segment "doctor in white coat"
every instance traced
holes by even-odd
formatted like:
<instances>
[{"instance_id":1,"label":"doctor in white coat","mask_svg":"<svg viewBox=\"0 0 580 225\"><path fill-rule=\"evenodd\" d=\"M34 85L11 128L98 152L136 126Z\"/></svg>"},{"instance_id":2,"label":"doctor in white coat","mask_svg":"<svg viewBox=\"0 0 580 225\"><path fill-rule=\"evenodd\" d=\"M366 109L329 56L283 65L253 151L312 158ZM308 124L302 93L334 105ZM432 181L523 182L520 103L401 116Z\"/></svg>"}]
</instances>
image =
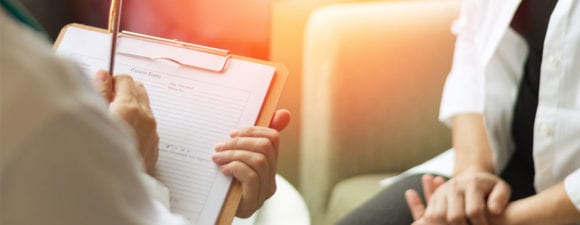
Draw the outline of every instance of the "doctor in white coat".
<instances>
[{"instance_id":1,"label":"doctor in white coat","mask_svg":"<svg viewBox=\"0 0 580 225\"><path fill-rule=\"evenodd\" d=\"M96 73L94 83L101 95L97 91L76 67L55 55L41 32L42 28L20 5L17 0L0 0L0 225L26 225L30 224L59 225L67 224L180 225L191 224L181 216L171 212L168 204L170 195L164 187L146 172L152 170L157 159L158 141L156 125L144 86L126 75L111 76L105 72ZM248 217L259 208L276 190L275 176L280 131L290 123L290 113L285 110L278 110L274 115L270 128L262 127L243 128L232 133L232 138L217 146L212 158L221 171L238 179L242 187L242 197L236 216Z\"/></svg>"}]
</instances>

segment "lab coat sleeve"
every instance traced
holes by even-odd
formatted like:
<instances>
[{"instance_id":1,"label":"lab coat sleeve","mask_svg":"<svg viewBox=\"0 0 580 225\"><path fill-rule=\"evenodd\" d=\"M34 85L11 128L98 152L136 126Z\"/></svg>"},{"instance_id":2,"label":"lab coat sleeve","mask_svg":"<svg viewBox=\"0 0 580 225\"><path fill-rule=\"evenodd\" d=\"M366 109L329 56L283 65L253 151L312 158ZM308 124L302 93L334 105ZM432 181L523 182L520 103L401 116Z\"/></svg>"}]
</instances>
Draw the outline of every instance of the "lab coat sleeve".
<instances>
[{"instance_id":1,"label":"lab coat sleeve","mask_svg":"<svg viewBox=\"0 0 580 225\"><path fill-rule=\"evenodd\" d=\"M456 41L452 67L446 81L442 96L439 119L448 126L451 126L451 120L454 115L465 113L483 113L483 92L483 70L480 61L482 50L478 49L477 38L478 25L480 26L484 12L479 1L467 0L463 2L459 18L455 20L452 26L452 31L456 36Z\"/></svg>"},{"instance_id":2,"label":"lab coat sleeve","mask_svg":"<svg viewBox=\"0 0 580 225\"><path fill-rule=\"evenodd\" d=\"M580 212L580 168L565 178L564 182L565 190L569 198L579 212Z\"/></svg>"},{"instance_id":3,"label":"lab coat sleeve","mask_svg":"<svg viewBox=\"0 0 580 225\"><path fill-rule=\"evenodd\" d=\"M162 204L165 208L170 208L170 192L168 188L161 181L150 175L142 172L141 177L144 182L152 191L153 196L155 200Z\"/></svg>"},{"instance_id":4,"label":"lab coat sleeve","mask_svg":"<svg viewBox=\"0 0 580 225\"><path fill-rule=\"evenodd\" d=\"M120 126L109 119L104 115L80 108L72 109L77 113L67 113L47 122L45 126L29 138L28 144L23 146L17 159L6 166L7 170L2 172L4 181L1 186L3 201L9 206L3 220L7 224L92 224L96 225L105 224L150 225L157 224L182 225L187 222L180 216L173 214L161 203L154 198L152 189L143 180L144 169L139 160L133 137Z\"/></svg>"}]
</instances>

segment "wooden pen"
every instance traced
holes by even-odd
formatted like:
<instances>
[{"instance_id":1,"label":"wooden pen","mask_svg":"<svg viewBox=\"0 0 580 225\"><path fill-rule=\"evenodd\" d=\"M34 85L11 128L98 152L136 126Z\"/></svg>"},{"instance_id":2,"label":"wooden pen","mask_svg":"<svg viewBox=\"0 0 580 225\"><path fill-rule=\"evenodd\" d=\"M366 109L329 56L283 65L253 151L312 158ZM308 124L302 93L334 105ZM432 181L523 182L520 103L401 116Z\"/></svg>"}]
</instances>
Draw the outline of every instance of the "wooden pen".
<instances>
[{"instance_id":1,"label":"wooden pen","mask_svg":"<svg viewBox=\"0 0 580 225\"><path fill-rule=\"evenodd\" d=\"M117 40L119 31L122 0L111 0L110 12L109 13L108 30L111 34L111 46L110 55L109 68L109 72L112 76L114 72L114 68L116 51Z\"/></svg>"}]
</instances>

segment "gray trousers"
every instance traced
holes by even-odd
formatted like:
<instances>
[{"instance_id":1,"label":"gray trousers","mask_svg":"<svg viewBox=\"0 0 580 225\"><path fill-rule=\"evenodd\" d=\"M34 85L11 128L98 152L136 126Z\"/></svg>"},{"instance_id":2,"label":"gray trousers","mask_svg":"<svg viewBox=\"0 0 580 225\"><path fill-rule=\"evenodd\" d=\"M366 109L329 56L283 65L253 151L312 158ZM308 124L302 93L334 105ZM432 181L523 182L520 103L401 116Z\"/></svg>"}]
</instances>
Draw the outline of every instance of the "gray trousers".
<instances>
[{"instance_id":1,"label":"gray trousers","mask_svg":"<svg viewBox=\"0 0 580 225\"><path fill-rule=\"evenodd\" d=\"M425 203L424 199L421 178L424 174L418 174L406 177L383 190L361 206L342 218L337 224L340 225L410 225L413 221L411 213L407 205L404 195L405 191L409 189L415 189L419 194ZM534 186L529 184L533 183L533 177L522 177L521 174L524 174L527 167L523 166L523 161L513 156L512 158L500 176L504 180L511 186L512 190L510 201L513 201L536 194Z\"/></svg>"}]
</instances>

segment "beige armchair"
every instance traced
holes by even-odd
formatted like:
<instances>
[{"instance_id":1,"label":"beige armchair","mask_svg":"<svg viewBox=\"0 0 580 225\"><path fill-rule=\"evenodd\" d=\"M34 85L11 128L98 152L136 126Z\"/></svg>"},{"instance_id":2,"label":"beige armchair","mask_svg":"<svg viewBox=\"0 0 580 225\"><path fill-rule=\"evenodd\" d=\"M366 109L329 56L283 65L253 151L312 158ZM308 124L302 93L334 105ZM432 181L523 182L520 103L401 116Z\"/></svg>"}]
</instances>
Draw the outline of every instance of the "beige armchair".
<instances>
[{"instance_id":1,"label":"beige armchair","mask_svg":"<svg viewBox=\"0 0 580 225\"><path fill-rule=\"evenodd\" d=\"M316 10L311 16L306 28L304 42L301 137L300 146L300 189L309 207L314 224L331 224L379 191L382 187L378 183L381 179L398 174L434 156L450 147L449 131L437 119L441 93L446 76L450 68L455 37L451 33L451 23L457 17L460 1L424 0L420 1L398 1L338 4Z\"/></svg>"}]
</instances>

